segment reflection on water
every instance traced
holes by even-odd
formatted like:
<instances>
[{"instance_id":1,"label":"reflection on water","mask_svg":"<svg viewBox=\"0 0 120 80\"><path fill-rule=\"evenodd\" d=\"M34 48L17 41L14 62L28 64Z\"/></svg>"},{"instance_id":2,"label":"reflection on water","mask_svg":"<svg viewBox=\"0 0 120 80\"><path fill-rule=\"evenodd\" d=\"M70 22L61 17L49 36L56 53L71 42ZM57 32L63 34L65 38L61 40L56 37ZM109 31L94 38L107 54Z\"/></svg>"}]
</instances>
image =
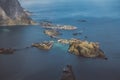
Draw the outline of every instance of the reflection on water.
<instances>
[{"instance_id":1,"label":"reflection on water","mask_svg":"<svg viewBox=\"0 0 120 80\"><path fill-rule=\"evenodd\" d=\"M60 1L50 0L52 2L47 2L48 0L43 0L48 3L47 4L43 3L40 5L36 5L41 3L40 2L39 0L32 1L34 0L28 0L32 2L31 3L26 1L24 5L23 3L24 7L26 7L33 12L32 18L38 21L38 22L43 19L47 19L52 21L53 23L62 24L68 24L73 25L78 27L78 30L70 31L60 31L64 35L60 35L60 37L65 38L69 38L73 37L77 38L84 39L85 36L88 36L87 40L90 41L100 42L101 49L103 50L108 58L108 60L107 61L99 59L93 59L78 57L68 53L66 50L67 50L68 46L55 43L54 47L49 51L45 51L34 48L26 49L24 49L20 51L16 51L15 54L11 55L0 55L0 80L59 80L62 72L62 68L67 64L71 64L73 67L74 72L76 76L77 80L120 80L119 73L120 75L120 57L120 48L119 50L120 44L119 45L120 40L120 36L119 38L120 30L120 26L119 28L120 22L120 9L119 0L71 0L67 1L61 0ZM43 33L44 28L43 30L40 26L16 26L12 27L0 27L0 47L10 48L23 48L27 46L29 46L33 43L40 42L46 40L55 40L50 38ZM78 31L82 31L82 35L77 36L73 36L72 33L76 32L80 32ZM88 21L84 23L80 23L76 21L81 19L84 19Z\"/></svg>"}]
</instances>

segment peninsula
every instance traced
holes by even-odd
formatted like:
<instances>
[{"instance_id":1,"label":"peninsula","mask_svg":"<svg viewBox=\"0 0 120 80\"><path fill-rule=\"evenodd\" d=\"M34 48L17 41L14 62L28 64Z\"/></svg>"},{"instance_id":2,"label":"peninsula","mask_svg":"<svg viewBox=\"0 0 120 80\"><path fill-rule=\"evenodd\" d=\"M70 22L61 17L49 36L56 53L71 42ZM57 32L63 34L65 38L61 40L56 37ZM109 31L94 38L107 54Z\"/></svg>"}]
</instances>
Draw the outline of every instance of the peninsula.
<instances>
[{"instance_id":1,"label":"peninsula","mask_svg":"<svg viewBox=\"0 0 120 80\"><path fill-rule=\"evenodd\" d=\"M10 25L8 26L15 25L31 25L35 24L35 23L24 10L21 6L18 0L0 0L0 26L4 26L8 25L6 26Z\"/></svg>"}]
</instances>

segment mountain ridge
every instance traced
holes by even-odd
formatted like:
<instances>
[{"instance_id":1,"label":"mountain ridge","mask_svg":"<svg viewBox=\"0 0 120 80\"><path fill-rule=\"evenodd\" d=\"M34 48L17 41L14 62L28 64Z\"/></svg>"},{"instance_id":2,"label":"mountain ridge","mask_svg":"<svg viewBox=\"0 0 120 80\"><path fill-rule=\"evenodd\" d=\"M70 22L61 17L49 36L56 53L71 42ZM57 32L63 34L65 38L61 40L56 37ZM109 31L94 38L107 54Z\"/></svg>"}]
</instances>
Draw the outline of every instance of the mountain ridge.
<instances>
[{"instance_id":1,"label":"mountain ridge","mask_svg":"<svg viewBox=\"0 0 120 80\"><path fill-rule=\"evenodd\" d=\"M21 6L18 0L0 0L0 25L31 25L35 24L35 23L24 10Z\"/></svg>"}]
</instances>

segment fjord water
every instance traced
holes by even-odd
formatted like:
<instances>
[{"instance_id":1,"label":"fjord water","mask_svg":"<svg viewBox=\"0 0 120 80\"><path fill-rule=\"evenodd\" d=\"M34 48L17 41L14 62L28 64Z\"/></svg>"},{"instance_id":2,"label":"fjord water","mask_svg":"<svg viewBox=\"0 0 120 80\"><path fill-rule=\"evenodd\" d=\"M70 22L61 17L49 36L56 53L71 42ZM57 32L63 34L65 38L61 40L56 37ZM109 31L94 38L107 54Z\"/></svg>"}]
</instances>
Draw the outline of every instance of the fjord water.
<instances>
[{"instance_id":1,"label":"fjord water","mask_svg":"<svg viewBox=\"0 0 120 80\"><path fill-rule=\"evenodd\" d=\"M66 1L62 0L58 1L52 0L45 0L41 1L37 0L32 1L27 0L30 2L21 2L23 6L32 12L32 18L37 21L46 20L52 21L53 23L60 24L64 24L73 25L78 27L78 30L68 31L61 30L60 32L64 35L60 35L60 37L65 38L73 38L73 37L85 40L85 36L87 36L86 40L90 41L99 42L100 44L101 49L104 51L106 56L107 56L108 60L98 59L93 59L78 57L74 55L68 53L67 50L68 46L56 43L54 45L52 49L48 51L45 51L34 48L24 49L21 49L25 47L29 46L33 43L50 40L56 40L50 38L43 33L44 29L39 26L15 26L11 27L3 26L5 27L0 27L0 47L9 48L9 47L14 48L20 49L20 51L16 51L15 54L9 55L0 55L0 80L60 80L60 79L62 72L63 67L68 64L72 64L74 72L76 76L77 80L120 80L120 46L119 41L120 43L120 36L119 38L120 32L120 26L119 28L120 22L120 4L119 6L120 1L118 0L80 0L82 1L76 0L72 0ZM82 32L82 35L76 36L71 35L75 32ZM78 22L78 20L82 20L83 19L88 21L86 22Z\"/></svg>"}]
</instances>

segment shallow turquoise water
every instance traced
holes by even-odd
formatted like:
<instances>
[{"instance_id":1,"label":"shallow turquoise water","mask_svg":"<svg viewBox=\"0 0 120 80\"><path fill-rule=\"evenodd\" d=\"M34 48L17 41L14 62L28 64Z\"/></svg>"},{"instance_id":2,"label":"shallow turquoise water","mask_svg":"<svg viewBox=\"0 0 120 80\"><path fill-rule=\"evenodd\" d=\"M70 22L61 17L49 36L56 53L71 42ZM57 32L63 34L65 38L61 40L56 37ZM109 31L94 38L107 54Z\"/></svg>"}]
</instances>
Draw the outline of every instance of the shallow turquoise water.
<instances>
[{"instance_id":1,"label":"shallow turquoise water","mask_svg":"<svg viewBox=\"0 0 120 80\"><path fill-rule=\"evenodd\" d=\"M70 0L72 1L51 2L53 3L45 4L35 3L31 5L27 5L23 4L27 9L33 12L32 18L37 21L45 20L49 20L57 24L66 24L73 25L78 27L78 30L68 31L60 30L60 32L64 35L60 35L61 38L69 38L73 37L78 38L84 40L86 35L89 38L85 39L89 41L99 42L102 50L103 50L108 58L108 60L97 59L93 59L78 57L68 53L67 50L68 46L57 43L55 43L52 49L48 51L45 51L34 48L26 49L24 49L20 51L15 52L15 54L11 55L0 55L0 80L59 80L61 76L62 70L63 67L68 64L72 64L74 72L76 76L77 80L120 80L120 48L119 50L120 44L119 45L120 40L120 36L119 38L120 30L120 26L119 28L120 22L120 14L119 7L120 9L119 0L106 0L107 2L104 2L105 0L101 0L101 1L95 3L95 0L89 0L88 4L88 0L84 1L83 0L79 1L75 0L75 1ZM50 38L43 33L44 29L39 26L19 26L9 27L5 26L7 27L0 27L0 47L23 48L30 45L35 42L40 42L46 40L56 40ZM82 31L82 35L77 36L73 36L72 33L76 32L80 32L78 31ZM80 20L83 19L87 20L87 22L77 22L77 20Z\"/></svg>"}]
</instances>

